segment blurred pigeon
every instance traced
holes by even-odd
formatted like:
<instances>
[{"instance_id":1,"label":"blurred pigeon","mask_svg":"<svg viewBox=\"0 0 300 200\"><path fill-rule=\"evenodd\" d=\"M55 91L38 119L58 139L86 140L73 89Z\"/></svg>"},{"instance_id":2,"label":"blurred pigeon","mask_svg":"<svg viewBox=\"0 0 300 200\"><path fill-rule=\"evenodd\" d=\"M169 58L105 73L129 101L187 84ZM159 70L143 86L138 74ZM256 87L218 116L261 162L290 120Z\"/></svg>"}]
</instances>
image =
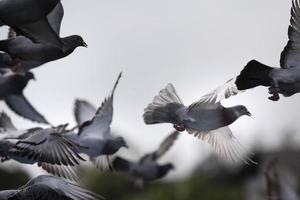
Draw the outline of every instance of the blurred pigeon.
<instances>
[{"instance_id":1,"label":"blurred pigeon","mask_svg":"<svg viewBox=\"0 0 300 200\"><path fill-rule=\"evenodd\" d=\"M292 173L288 170L284 168L279 164L277 158L269 163L268 163L265 175L267 186L267 188L268 200L298 200L300 199L298 194L297 193L297 189L298 183L297 179L293 173Z\"/></svg>"},{"instance_id":2,"label":"blurred pigeon","mask_svg":"<svg viewBox=\"0 0 300 200\"><path fill-rule=\"evenodd\" d=\"M15 73L9 70L0 70L0 100L4 100L9 107L15 112L21 116L30 120L41 123L48 124L49 124L47 120L34 108L33 107L24 96L23 93L24 88L26 87L29 81L29 80L34 79L34 74L30 72L22 73Z\"/></svg>"},{"instance_id":3,"label":"blurred pigeon","mask_svg":"<svg viewBox=\"0 0 300 200\"><path fill-rule=\"evenodd\" d=\"M146 124L169 123L173 124L173 127L178 131L182 131L187 130L188 133L193 135L198 138L206 141L213 146L214 150L222 157L233 162L237 162L241 160L247 163L252 162L248 157L244 158L244 154L248 152L237 140L233 135L229 127L229 125L235 122L240 117L244 115L252 116L246 107L241 105L227 108L223 107L220 102L216 102L216 97L213 97L214 91L202 97L199 101L194 103L188 107L184 106L181 100L177 94L173 85L169 83L165 88L160 91L158 96L154 98L152 103L148 105L143 116Z\"/></svg>"},{"instance_id":4,"label":"blurred pigeon","mask_svg":"<svg viewBox=\"0 0 300 200\"><path fill-rule=\"evenodd\" d=\"M132 162L127 160L120 157L115 158L113 162L113 169L118 171L122 171L128 173L138 186L143 186L144 181L153 181L162 178L167 175L170 170L174 168L172 164L168 163L163 165L158 164L157 162L162 156L166 154L166 153L174 143L177 138L178 138L179 132L175 131L169 135L166 139L164 139L157 150L144 156L137 162Z\"/></svg>"},{"instance_id":5,"label":"blurred pigeon","mask_svg":"<svg viewBox=\"0 0 300 200\"><path fill-rule=\"evenodd\" d=\"M9 26L14 28L18 32L31 39L36 43L49 43L61 49L62 44L59 37L55 32L49 23L47 16L57 5L61 0L45 0L41 1L35 0L25 0L21 1L17 0L1 0L0 5L0 18L2 23Z\"/></svg>"},{"instance_id":6,"label":"blurred pigeon","mask_svg":"<svg viewBox=\"0 0 300 200\"><path fill-rule=\"evenodd\" d=\"M88 190L81 188L79 185L72 183L66 181L56 177L44 175L42 175L32 179L26 184L18 189L14 190L8 190L0 191L0 200L47 200L94 200L105 199L97 194Z\"/></svg>"},{"instance_id":7,"label":"blurred pigeon","mask_svg":"<svg viewBox=\"0 0 300 200\"><path fill-rule=\"evenodd\" d=\"M125 141L122 137L112 138L110 132L110 125L112 121L113 111L113 101L114 93L120 78L121 78L121 73L120 73L115 84L113 89L109 97L105 99L101 106L97 110L92 119L85 121L80 125L79 129L78 134L71 132L68 134L66 136L77 143L85 147L89 147L86 149L81 149L81 153L88 155L97 167L103 169L107 169L110 167L109 164L110 163L109 156L116 153L121 147L128 147Z\"/></svg>"},{"instance_id":8,"label":"blurred pigeon","mask_svg":"<svg viewBox=\"0 0 300 200\"><path fill-rule=\"evenodd\" d=\"M65 133L67 124L56 127L43 129L38 127L26 130L17 130L9 118L5 113L1 113L0 118L1 128L7 131L2 132L8 137L0 139L0 157L2 162L6 161L11 159L24 164L34 164L36 163L46 171L55 175L67 178L72 180L77 179L76 170L76 165L78 165L80 160L85 160L78 154L80 148L86 148L77 144L63 135ZM11 134L13 131L15 134Z\"/></svg>"},{"instance_id":9,"label":"blurred pigeon","mask_svg":"<svg viewBox=\"0 0 300 200\"><path fill-rule=\"evenodd\" d=\"M76 48L80 46L87 47L87 45L84 41L81 36L75 35L70 36L61 38L62 48L58 48L50 43L35 43L27 37L23 36L18 36L14 37L16 34L9 34L13 36L8 39L0 41L0 50L5 52L9 54L13 59L10 65L14 65L18 68L25 70L25 71L36 67L48 62L63 58L71 54ZM58 3L54 10L48 15L48 19L50 24L53 28L56 34L59 36L61 23L64 13L63 8L61 3ZM22 63L26 61L29 63ZM22 65L25 64L25 66Z\"/></svg>"},{"instance_id":10,"label":"blurred pigeon","mask_svg":"<svg viewBox=\"0 0 300 200\"><path fill-rule=\"evenodd\" d=\"M288 97L300 92L300 44L299 46L300 38L300 5L299 0L293 0L292 4L291 13L290 25L288 31L289 40L287 44L281 54L280 63L281 68L276 68L270 67L259 62L255 60L251 60L244 68L241 72L240 75L226 83L225 85L219 87L220 91L216 91L215 95L218 96L224 97L226 92L226 98L237 94L242 91L259 86L269 87L269 92L272 96L268 98L273 101L278 101L280 98L279 93L286 97Z\"/></svg>"}]
</instances>

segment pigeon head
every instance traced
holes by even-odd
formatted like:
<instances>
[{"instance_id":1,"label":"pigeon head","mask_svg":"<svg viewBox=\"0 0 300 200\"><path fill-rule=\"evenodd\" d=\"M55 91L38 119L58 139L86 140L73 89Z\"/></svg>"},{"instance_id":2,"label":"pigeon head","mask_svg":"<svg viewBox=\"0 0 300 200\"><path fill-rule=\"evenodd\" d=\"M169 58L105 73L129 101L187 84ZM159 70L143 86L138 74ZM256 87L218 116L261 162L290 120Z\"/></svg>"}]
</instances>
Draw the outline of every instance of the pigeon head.
<instances>
[{"instance_id":1,"label":"pigeon head","mask_svg":"<svg viewBox=\"0 0 300 200\"><path fill-rule=\"evenodd\" d=\"M167 164L160 166L158 172L158 177L156 178L161 178L167 175L169 171L174 169L174 165L170 163L167 163Z\"/></svg>"},{"instance_id":2,"label":"pigeon head","mask_svg":"<svg viewBox=\"0 0 300 200\"><path fill-rule=\"evenodd\" d=\"M30 72L27 72L25 75L25 79L29 81L30 80L36 80L34 74Z\"/></svg>"},{"instance_id":3,"label":"pigeon head","mask_svg":"<svg viewBox=\"0 0 300 200\"><path fill-rule=\"evenodd\" d=\"M67 37L63 39L63 41L67 47L68 48L73 49L73 50L78 47L86 47L88 46L84 41L82 37L78 35L74 35Z\"/></svg>"},{"instance_id":4,"label":"pigeon head","mask_svg":"<svg viewBox=\"0 0 300 200\"><path fill-rule=\"evenodd\" d=\"M128 148L128 147L125 140L121 137L116 137L118 138L108 140L106 145L104 149L105 149L104 152L106 154L112 154L116 153L119 149L123 147Z\"/></svg>"},{"instance_id":5,"label":"pigeon head","mask_svg":"<svg viewBox=\"0 0 300 200\"><path fill-rule=\"evenodd\" d=\"M251 116L251 114L245 106L241 105L233 107L234 109L234 111L235 115L239 117L244 115Z\"/></svg>"}]
</instances>

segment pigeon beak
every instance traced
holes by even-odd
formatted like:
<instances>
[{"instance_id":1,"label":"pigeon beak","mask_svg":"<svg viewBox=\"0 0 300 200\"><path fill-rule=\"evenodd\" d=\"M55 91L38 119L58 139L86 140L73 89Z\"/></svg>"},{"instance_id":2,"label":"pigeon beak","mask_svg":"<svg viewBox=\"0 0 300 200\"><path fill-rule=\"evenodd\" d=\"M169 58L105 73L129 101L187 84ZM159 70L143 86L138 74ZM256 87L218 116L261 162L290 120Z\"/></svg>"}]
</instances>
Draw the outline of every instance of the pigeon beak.
<instances>
[{"instance_id":1,"label":"pigeon beak","mask_svg":"<svg viewBox=\"0 0 300 200\"><path fill-rule=\"evenodd\" d=\"M82 45L82 46L87 48L88 46L84 41Z\"/></svg>"},{"instance_id":2,"label":"pigeon beak","mask_svg":"<svg viewBox=\"0 0 300 200\"><path fill-rule=\"evenodd\" d=\"M251 117L252 115L248 110L246 114L247 115Z\"/></svg>"}]
</instances>

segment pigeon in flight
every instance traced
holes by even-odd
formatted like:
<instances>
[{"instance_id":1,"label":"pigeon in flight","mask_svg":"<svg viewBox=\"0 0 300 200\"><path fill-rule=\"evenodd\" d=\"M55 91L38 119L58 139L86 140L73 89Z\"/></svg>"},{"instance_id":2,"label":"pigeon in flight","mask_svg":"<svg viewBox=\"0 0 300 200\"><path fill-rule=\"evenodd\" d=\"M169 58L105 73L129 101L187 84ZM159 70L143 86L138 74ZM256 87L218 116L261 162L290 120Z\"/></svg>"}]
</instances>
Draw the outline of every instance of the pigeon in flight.
<instances>
[{"instance_id":1,"label":"pigeon in flight","mask_svg":"<svg viewBox=\"0 0 300 200\"><path fill-rule=\"evenodd\" d=\"M77 35L68 36L68 37L61 38L62 47L58 48L50 43L35 43L30 39L26 37L21 35L17 36L14 34L10 33L10 38L0 41L0 50L6 52L11 56L12 60L9 64L14 65L17 69L20 68L26 71L39 66L45 63L63 58L69 55L78 47L87 47L87 45L84 41L81 36ZM47 16L49 22L54 31L59 36L60 32L61 22L63 17L64 11L61 3L58 3L54 10ZM12 30L9 32L13 32Z\"/></svg>"},{"instance_id":2,"label":"pigeon in flight","mask_svg":"<svg viewBox=\"0 0 300 200\"><path fill-rule=\"evenodd\" d=\"M67 125L62 125L55 127L43 129L38 127L26 130L18 130L13 124L8 115L2 112L0 115L0 127L2 131L1 134L5 136L0 138L0 157L2 162L6 161L11 159L24 164L33 164L37 163L39 167L41 167L48 172L53 174L59 176L73 180L77 180L76 170L80 160L85 161L79 154L79 149L84 148L65 136L66 128Z\"/></svg>"},{"instance_id":3,"label":"pigeon in flight","mask_svg":"<svg viewBox=\"0 0 300 200\"><path fill-rule=\"evenodd\" d=\"M8 190L0 191L0 200L47 200L53 199L58 200L97 200L104 199L103 197L95 193L88 190L82 188L78 185L73 183L68 182L62 179L55 177L46 175L42 175L32 179L26 184L18 189L14 190Z\"/></svg>"},{"instance_id":4,"label":"pigeon in flight","mask_svg":"<svg viewBox=\"0 0 300 200\"><path fill-rule=\"evenodd\" d=\"M287 44L281 54L280 63L281 68L276 68L270 67L255 60L251 60L244 68L236 78L228 82L224 85L220 87L218 91L215 91L215 96L223 97L226 92L226 98L237 94L242 91L253 88L259 86L263 86L268 87L270 95L269 99L273 101L278 101L280 97L279 93L286 97L288 97L300 92L300 23L300 4L299 0L293 0L292 3L290 25L288 29L288 34L289 40Z\"/></svg>"},{"instance_id":5,"label":"pigeon in flight","mask_svg":"<svg viewBox=\"0 0 300 200\"><path fill-rule=\"evenodd\" d=\"M9 26L15 29L19 33L29 38L36 43L49 43L58 48L62 48L62 44L60 39L51 26L47 18L48 14L56 7L60 0L45 0L41 1L37 0L22 0L24 1L16 0L0 0L0 19L1 23Z\"/></svg>"},{"instance_id":6,"label":"pigeon in flight","mask_svg":"<svg viewBox=\"0 0 300 200\"><path fill-rule=\"evenodd\" d=\"M75 113L76 119L79 119L78 123L79 127L78 134L71 132L68 134L66 134L66 137L87 148L86 149L82 148L80 152L89 156L94 163L96 167L105 170L110 168L110 161L109 156L114 154L122 147L128 148L125 141L122 137L118 137L114 138L111 136L110 125L112 121L113 113L113 101L114 93L120 78L121 78L121 73L120 73L109 97L106 98L102 104L95 113L92 118L88 117L88 118L84 117L85 113L81 112L80 108L75 108Z\"/></svg>"},{"instance_id":7,"label":"pigeon in flight","mask_svg":"<svg viewBox=\"0 0 300 200\"><path fill-rule=\"evenodd\" d=\"M132 162L127 160L120 157L115 158L112 164L114 170L123 172L128 173L134 181L136 185L142 187L145 181L153 181L162 178L168 174L171 169L174 169L174 166L170 163L161 165L156 162L164 155L165 155L174 143L177 138L178 138L179 132L175 131L166 138L162 142L157 150L144 156L137 162Z\"/></svg>"},{"instance_id":8,"label":"pigeon in flight","mask_svg":"<svg viewBox=\"0 0 300 200\"><path fill-rule=\"evenodd\" d=\"M24 96L23 93L24 88L25 88L30 80L35 79L34 74L30 72L22 73L16 73L6 69L0 69L0 100L1 100L5 101L8 106L15 112L19 115L25 118L33 121L36 122L47 124L49 124L47 120L32 106Z\"/></svg>"},{"instance_id":9,"label":"pigeon in flight","mask_svg":"<svg viewBox=\"0 0 300 200\"><path fill-rule=\"evenodd\" d=\"M240 105L226 108L222 106L220 102L215 100L219 98L214 96L214 92L204 95L199 101L194 103L187 107L183 105L182 101L177 94L173 85L169 83L165 88L160 91L158 96L156 96L153 100L145 109L143 117L146 124L171 123L177 131L184 131L184 130L198 138L208 142L219 155L227 160L235 162L242 161L246 163L252 162L249 158L245 156L248 152L237 140L233 135L232 131L230 130L229 125L235 122L240 117L245 115L252 116L245 106Z\"/></svg>"}]
</instances>

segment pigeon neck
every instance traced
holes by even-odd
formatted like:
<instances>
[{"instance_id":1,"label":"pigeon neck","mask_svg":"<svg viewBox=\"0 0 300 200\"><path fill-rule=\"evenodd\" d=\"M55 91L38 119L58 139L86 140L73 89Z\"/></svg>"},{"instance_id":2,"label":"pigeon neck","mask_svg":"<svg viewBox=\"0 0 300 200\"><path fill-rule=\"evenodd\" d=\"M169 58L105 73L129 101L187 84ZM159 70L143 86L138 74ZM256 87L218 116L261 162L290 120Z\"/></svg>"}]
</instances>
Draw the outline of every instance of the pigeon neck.
<instances>
[{"instance_id":1,"label":"pigeon neck","mask_svg":"<svg viewBox=\"0 0 300 200\"><path fill-rule=\"evenodd\" d=\"M228 107L230 108L226 108L225 114L226 116L226 120L228 123L228 125L234 122L235 121L241 116L239 112L236 111L235 107Z\"/></svg>"}]
</instances>

